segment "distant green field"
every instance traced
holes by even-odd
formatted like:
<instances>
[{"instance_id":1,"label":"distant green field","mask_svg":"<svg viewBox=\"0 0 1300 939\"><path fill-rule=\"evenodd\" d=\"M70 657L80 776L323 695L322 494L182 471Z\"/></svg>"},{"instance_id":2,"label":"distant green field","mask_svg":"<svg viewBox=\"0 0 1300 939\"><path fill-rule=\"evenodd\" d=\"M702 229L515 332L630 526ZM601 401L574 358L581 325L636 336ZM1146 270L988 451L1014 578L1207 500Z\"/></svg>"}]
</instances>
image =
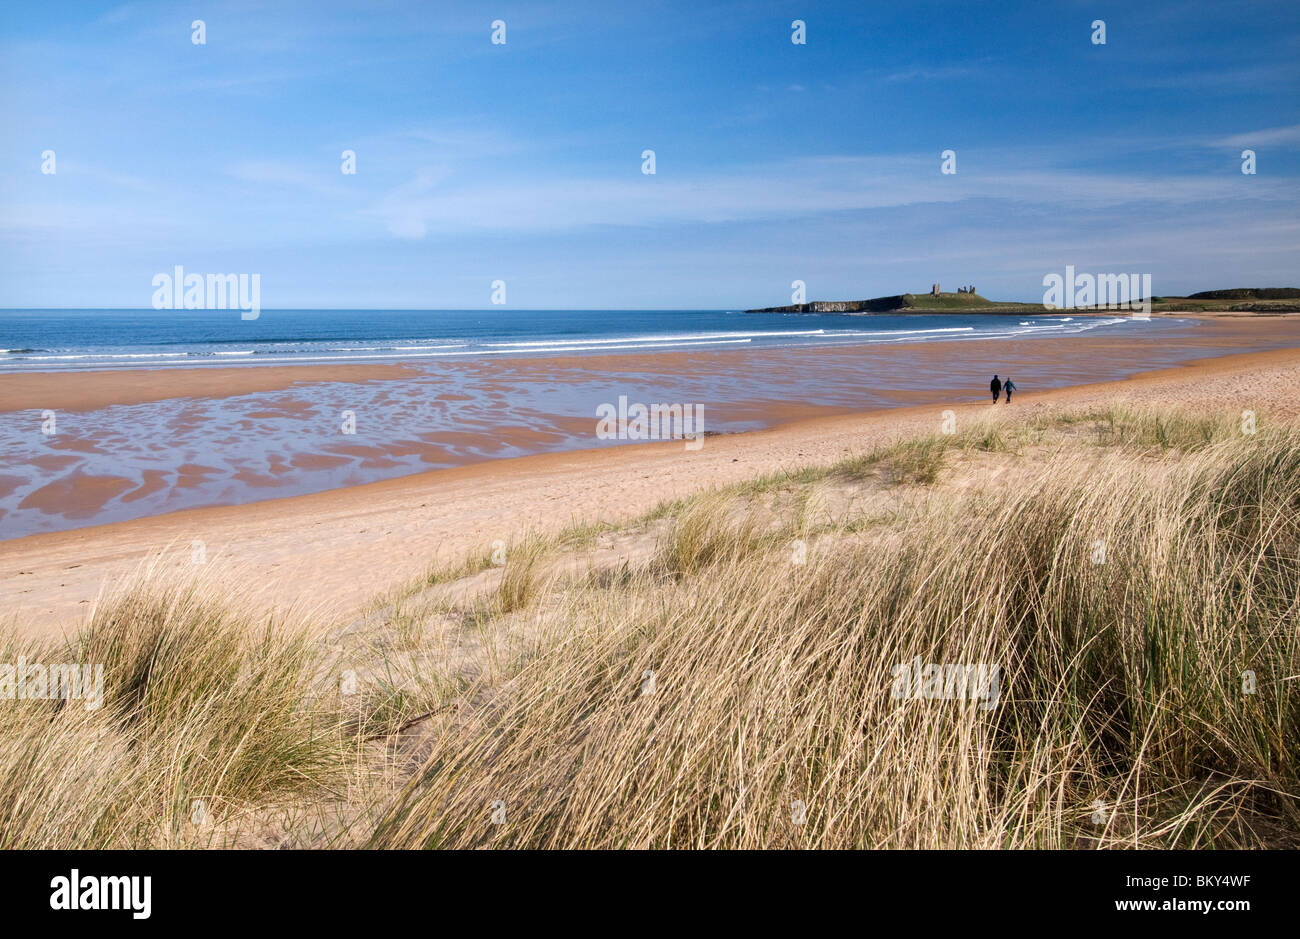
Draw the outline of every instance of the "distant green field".
<instances>
[{"instance_id":1,"label":"distant green field","mask_svg":"<svg viewBox=\"0 0 1300 939\"><path fill-rule=\"evenodd\" d=\"M1254 299L1208 298L1203 294L1198 294L1191 297L1152 297L1152 312L1242 312L1264 314L1275 314L1300 312L1300 299L1275 298L1271 299ZM1237 291L1212 291L1206 293L1236 293Z\"/></svg>"}]
</instances>

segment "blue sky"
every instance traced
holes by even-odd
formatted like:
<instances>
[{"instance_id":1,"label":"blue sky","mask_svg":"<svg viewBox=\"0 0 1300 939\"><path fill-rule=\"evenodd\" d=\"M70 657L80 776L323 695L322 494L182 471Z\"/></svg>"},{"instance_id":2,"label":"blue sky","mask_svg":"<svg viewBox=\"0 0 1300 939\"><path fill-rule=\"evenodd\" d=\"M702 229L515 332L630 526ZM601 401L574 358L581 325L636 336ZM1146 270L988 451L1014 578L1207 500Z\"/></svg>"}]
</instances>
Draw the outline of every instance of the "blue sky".
<instances>
[{"instance_id":1,"label":"blue sky","mask_svg":"<svg viewBox=\"0 0 1300 939\"><path fill-rule=\"evenodd\" d=\"M1064 270L1151 273L1157 295L1222 287L1300 285L1300 3L1280 2L913 2L589 3L198 2L9 3L0 15L0 307L149 307L156 272L260 273L263 307L488 308L492 280L506 280L510 306L524 308L738 308L789 303L791 280L805 280L809 299L857 298L973 283L986 297L1041 300L1043 274ZM1257 151L1257 175L1241 174L1241 149ZM940 174L940 153L957 151L957 175ZM807 45L790 43L792 20L806 21ZM356 151L357 174L340 173L342 150ZM492 20L506 21L506 45L490 43ZM641 152L656 150L656 175L641 174ZM191 43L191 20L206 22L206 45ZM1106 21L1106 45L1092 44L1092 20ZM57 173L41 174L42 151L55 150Z\"/></svg>"}]
</instances>

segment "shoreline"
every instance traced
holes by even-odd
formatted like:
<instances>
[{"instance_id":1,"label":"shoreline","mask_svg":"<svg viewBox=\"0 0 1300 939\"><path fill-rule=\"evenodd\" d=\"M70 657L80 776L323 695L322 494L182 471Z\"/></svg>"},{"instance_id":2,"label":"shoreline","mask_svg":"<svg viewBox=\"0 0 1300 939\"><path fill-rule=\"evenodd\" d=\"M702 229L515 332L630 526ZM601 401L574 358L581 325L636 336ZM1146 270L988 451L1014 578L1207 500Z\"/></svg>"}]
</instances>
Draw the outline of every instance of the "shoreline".
<instances>
[{"instance_id":1,"label":"shoreline","mask_svg":"<svg viewBox=\"0 0 1300 939\"><path fill-rule=\"evenodd\" d=\"M132 405L179 399L211 399L258 393L289 392L300 386L339 383L398 381L453 374L457 371L500 372L510 369L537 377L556 371L598 371L667 374L709 362L774 361L794 355L818 355L825 359L852 354L870 357L910 348L920 360L937 360L945 350L960 355L963 348L973 351L996 344L1013 358L1027 349L1041 349L1045 344L1068 343L1069 350L1083 353L1136 347L1134 337L1032 336L1010 339L933 340L918 342L854 343L723 350L674 349L647 351L525 355L501 357L469 357L452 362L411 359L403 362L373 363L237 365L0 372L0 414L47 409L82 413L116 405ZM1226 350L1249 342L1239 330L1247 322L1258 319L1262 327L1285 321L1300 346L1300 314L1206 313L1152 313L1153 318L1201 319L1230 335L1198 337L1184 344ZM1084 312L1083 317L1106 315Z\"/></svg>"},{"instance_id":2,"label":"shoreline","mask_svg":"<svg viewBox=\"0 0 1300 939\"><path fill-rule=\"evenodd\" d=\"M1300 318L1283 322L1179 321L1167 329L1144 329L1139 323L1111 332L988 338L944 334L942 338L801 346L613 351L358 365L231 365L209 370L167 368L0 376L0 406L29 405L0 416L0 532L5 541L209 507L229 506L348 488L444 469L543 453L557 454L615 445L597 434L595 418L617 400L690 404L704 416L704 432L730 434L779 426L799 419L897 409L938 401L978 403L993 372L1014 378L1022 391L1041 391L1100 381L1117 381L1139 372L1227 354L1300 346ZM669 427L654 439L678 437L686 429ZM58 428L46 437L45 419Z\"/></svg>"},{"instance_id":3,"label":"shoreline","mask_svg":"<svg viewBox=\"0 0 1300 939\"><path fill-rule=\"evenodd\" d=\"M91 606L105 583L117 581L170 549L164 567L189 569L192 542L203 541L213 576L226 577L257 604L282 611L311 597L315 612L332 617L350 615L378 593L422 573L434 561L448 562L500 539L510 544L528 531L552 530L574 521L613 521L635 517L667 499L783 469L829 462L900 437L935 430L943 407L961 415L987 412L988 403L937 402L797 419L753 431L709 437L700 451L685 451L681 441L642 443L490 460L347 487L238 505L197 508L74 530L30 535L0 543L0 571L6 619L24 633L71 627ZM1208 408L1252 408L1264 420L1290 419L1300 412L1300 347L1230 354L1139 372L1124 379L1019 393L1010 407L1027 414L1130 400Z\"/></svg>"}]
</instances>

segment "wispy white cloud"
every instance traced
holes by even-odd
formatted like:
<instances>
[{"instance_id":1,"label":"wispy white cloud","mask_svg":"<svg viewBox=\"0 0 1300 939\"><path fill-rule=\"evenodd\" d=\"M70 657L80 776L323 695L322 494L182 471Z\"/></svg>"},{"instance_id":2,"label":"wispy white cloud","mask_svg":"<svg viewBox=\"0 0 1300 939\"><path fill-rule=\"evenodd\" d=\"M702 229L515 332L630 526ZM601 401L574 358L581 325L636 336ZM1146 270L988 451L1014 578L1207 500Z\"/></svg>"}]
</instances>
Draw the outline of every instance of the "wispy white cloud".
<instances>
[{"instance_id":1,"label":"wispy white cloud","mask_svg":"<svg viewBox=\"0 0 1300 939\"><path fill-rule=\"evenodd\" d=\"M1100 211L1128 206L1190 207L1227 199L1278 200L1295 204L1294 190L1286 180L1263 181L1246 195L1221 175L1175 176L1152 173L1090 173L1038 165L1009 172L940 175L938 157L910 155L809 158L731 168L727 173L643 176L633 171L620 177L469 178L449 167L422 171L362 213L382 219L392 234L404 238L422 238L429 232L558 232L597 226L657 226L808 218L844 212L981 199L1038 206L1054 210ZM1015 159L978 159L978 154L962 154L966 165L1014 165Z\"/></svg>"},{"instance_id":2,"label":"wispy white cloud","mask_svg":"<svg viewBox=\"0 0 1300 939\"><path fill-rule=\"evenodd\" d=\"M185 79L177 83L177 87L183 91L203 92L208 91L234 91L247 90L264 92L267 85L279 87L291 82L311 80L332 73L326 69L297 69L272 68L257 70L245 70L235 74L194 79Z\"/></svg>"},{"instance_id":3,"label":"wispy white cloud","mask_svg":"<svg viewBox=\"0 0 1300 939\"><path fill-rule=\"evenodd\" d=\"M440 158L476 160L520 152L525 149L537 149L537 141L529 144L495 128L486 129L466 127L423 127L410 128L393 136L418 141Z\"/></svg>"},{"instance_id":4,"label":"wispy white cloud","mask_svg":"<svg viewBox=\"0 0 1300 939\"><path fill-rule=\"evenodd\" d=\"M439 213L430 209L438 205L437 196L433 194L436 187L446 178L448 171L444 167L420 169L412 180L399 186L385 195L377 209L365 213L381 218L392 235L399 238L418 239L425 237L429 224L439 222Z\"/></svg>"},{"instance_id":5,"label":"wispy white cloud","mask_svg":"<svg viewBox=\"0 0 1300 939\"><path fill-rule=\"evenodd\" d=\"M1279 144L1300 143L1300 124L1278 127L1228 136L1211 141L1209 145L1216 148L1230 148L1258 146L1270 146Z\"/></svg>"},{"instance_id":6,"label":"wispy white cloud","mask_svg":"<svg viewBox=\"0 0 1300 939\"><path fill-rule=\"evenodd\" d=\"M238 161L226 169L227 176L241 181L269 187L288 187L325 195L335 195L341 193L341 187L334 174L329 174L319 168L308 168L300 163L278 160L261 159Z\"/></svg>"},{"instance_id":7,"label":"wispy white cloud","mask_svg":"<svg viewBox=\"0 0 1300 939\"><path fill-rule=\"evenodd\" d=\"M978 70L973 66L960 66L926 67L910 68L894 72L884 77L886 82L930 81L938 81L970 76L976 74Z\"/></svg>"},{"instance_id":8,"label":"wispy white cloud","mask_svg":"<svg viewBox=\"0 0 1300 939\"><path fill-rule=\"evenodd\" d=\"M160 191L160 187L156 179L137 174L127 173L85 161L76 157L58 157L57 166L59 176L64 180L90 180L97 184L100 196L106 195L105 187L129 190L140 193L156 193Z\"/></svg>"},{"instance_id":9,"label":"wispy white cloud","mask_svg":"<svg viewBox=\"0 0 1300 939\"><path fill-rule=\"evenodd\" d=\"M108 10L97 19L96 23L109 25L128 21L144 10L144 5L136 2L127 2Z\"/></svg>"},{"instance_id":10,"label":"wispy white cloud","mask_svg":"<svg viewBox=\"0 0 1300 939\"><path fill-rule=\"evenodd\" d=\"M1215 89L1228 91L1269 90L1295 83L1300 76L1300 65L1293 63L1188 69L1173 65L1157 74L1143 76L1133 80L1135 84L1142 87L1181 90L1186 89Z\"/></svg>"}]
</instances>

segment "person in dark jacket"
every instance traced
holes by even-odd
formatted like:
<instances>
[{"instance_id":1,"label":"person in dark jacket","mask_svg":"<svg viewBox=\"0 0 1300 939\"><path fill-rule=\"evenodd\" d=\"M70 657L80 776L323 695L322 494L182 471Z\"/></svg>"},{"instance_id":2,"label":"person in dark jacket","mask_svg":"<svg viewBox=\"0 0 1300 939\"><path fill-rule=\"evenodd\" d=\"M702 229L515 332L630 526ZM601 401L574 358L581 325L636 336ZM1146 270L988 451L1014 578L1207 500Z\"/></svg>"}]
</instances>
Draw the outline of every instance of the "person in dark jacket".
<instances>
[{"instance_id":1,"label":"person in dark jacket","mask_svg":"<svg viewBox=\"0 0 1300 939\"><path fill-rule=\"evenodd\" d=\"M1005 399L1006 403L1010 403L1012 394L1017 388L1009 377L1002 386L1005 393Z\"/></svg>"},{"instance_id":2,"label":"person in dark jacket","mask_svg":"<svg viewBox=\"0 0 1300 939\"><path fill-rule=\"evenodd\" d=\"M990 388L993 399L993 403L998 403L1000 392L1002 388L1002 383L996 374L995 375L990 384Z\"/></svg>"}]
</instances>

